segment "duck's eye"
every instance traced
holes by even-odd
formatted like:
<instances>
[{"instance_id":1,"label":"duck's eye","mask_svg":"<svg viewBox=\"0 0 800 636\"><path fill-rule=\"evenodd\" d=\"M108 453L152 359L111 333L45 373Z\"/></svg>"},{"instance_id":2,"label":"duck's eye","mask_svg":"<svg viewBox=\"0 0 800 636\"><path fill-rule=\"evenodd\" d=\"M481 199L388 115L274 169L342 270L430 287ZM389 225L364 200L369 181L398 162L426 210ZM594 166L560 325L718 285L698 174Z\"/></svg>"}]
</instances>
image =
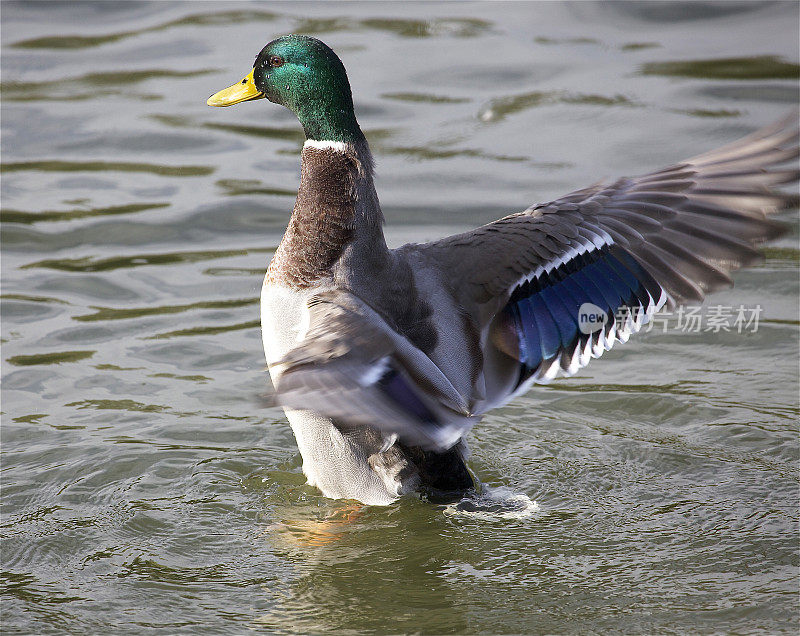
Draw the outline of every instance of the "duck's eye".
<instances>
[{"instance_id":1,"label":"duck's eye","mask_svg":"<svg viewBox=\"0 0 800 636\"><path fill-rule=\"evenodd\" d=\"M284 60L282 57L278 56L270 56L268 61L270 66L273 67L279 67L283 65L284 64Z\"/></svg>"}]
</instances>

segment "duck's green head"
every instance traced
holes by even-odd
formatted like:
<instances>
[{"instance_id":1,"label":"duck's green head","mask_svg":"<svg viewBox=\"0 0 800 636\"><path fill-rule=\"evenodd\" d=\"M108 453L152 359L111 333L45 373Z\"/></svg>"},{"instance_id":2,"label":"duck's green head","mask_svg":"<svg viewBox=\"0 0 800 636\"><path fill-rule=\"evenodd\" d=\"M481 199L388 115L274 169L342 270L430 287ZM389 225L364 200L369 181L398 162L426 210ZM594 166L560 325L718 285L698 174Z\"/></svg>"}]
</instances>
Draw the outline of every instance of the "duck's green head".
<instances>
[{"instance_id":1,"label":"duck's green head","mask_svg":"<svg viewBox=\"0 0 800 636\"><path fill-rule=\"evenodd\" d=\"M288 108L296 114L305 131L308 140L354 142L362 136L354 114L351 90L344 66L334 52L321 41L311 37L296 35L287 35L272 41L263 48L256 58L253 69L241 82L219 92L208 99L207 103L212 106L228 106L245 101L264 98Z\"/></svg>"}]
</instances>

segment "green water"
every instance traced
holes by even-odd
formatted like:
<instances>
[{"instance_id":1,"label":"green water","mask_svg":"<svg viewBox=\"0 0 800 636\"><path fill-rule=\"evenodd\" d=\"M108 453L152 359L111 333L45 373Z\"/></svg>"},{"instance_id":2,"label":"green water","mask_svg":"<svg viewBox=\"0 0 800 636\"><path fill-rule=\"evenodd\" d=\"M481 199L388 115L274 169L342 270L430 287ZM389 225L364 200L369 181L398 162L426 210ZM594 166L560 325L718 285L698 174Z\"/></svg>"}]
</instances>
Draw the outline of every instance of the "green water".
<instances>
[{"instance_id":1,"label":"green water","mask_svg":"<svg viewBox=\"0 0 800 636\"><path fill-rule=\"evenodd\" d=\"M204 99L245 75L264 42L288 32L314 33L336 49L349 71L359 118L378 160L378 185L392 246L454 233L605 178L650 170L724 144L782 116L798 103L798 6L795 2L679 3L312 4L187 2L1 3L2 15L2 541L3 633L679 633L795 633L798 626L798 251L796 213L783 215L795 229L768 251L763 265L735 275L736 288L713 296L706 305L763 307L757 331L681 331L673 321L614 349L574 378L555 381L490 414L471 434L472 468L492 493L538 501L539 510L521 518L457 514L412 498L386 508L355 509L306 487L292 433L272 398L261 349L257 300L264 269L283 232L297 183L302 134L291 113L264 101L211 110Z\"/></svg>"}]
</instances>

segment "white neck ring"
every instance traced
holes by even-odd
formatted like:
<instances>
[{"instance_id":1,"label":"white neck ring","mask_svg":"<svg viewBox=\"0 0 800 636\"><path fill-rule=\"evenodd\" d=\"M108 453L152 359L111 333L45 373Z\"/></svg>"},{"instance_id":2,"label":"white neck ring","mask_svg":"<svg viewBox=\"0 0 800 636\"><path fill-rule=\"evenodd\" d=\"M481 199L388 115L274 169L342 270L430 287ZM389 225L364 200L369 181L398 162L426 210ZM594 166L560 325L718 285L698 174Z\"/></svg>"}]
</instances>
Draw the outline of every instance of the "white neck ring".
<instances>
[{"instance_id":1,"label":"white neck ring","mask_svg":"<svg viewBox=\"0 0 800 636\"><path fill-rule=\"evenodd\" d=\"M307 139L304 144L303 148L313 148L321 150L330 149L342 153L346 151L347 143L339 141L317 140Z\"/></svg>"}]
</instances>

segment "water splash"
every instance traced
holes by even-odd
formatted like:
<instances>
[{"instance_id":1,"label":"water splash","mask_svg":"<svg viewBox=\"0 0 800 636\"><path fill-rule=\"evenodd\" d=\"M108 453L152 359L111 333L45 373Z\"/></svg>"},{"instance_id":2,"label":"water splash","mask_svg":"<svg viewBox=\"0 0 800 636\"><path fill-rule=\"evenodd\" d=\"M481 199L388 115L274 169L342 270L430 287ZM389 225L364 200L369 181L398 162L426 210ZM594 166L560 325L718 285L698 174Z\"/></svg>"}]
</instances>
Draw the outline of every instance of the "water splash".
<instances>
[{"instance_id":1,"label":"water splash","mask_svg":"<svg viewBox=\"0 0 800 636\"><path fill-rule=\"evenodd\" d=\"M492 487L484 485L481 493L475 493L462 499L458 502L447 506L444 510L445 515L456 517L465 516L485 520L504 520L529 518L540 510L540 506L526 495L521 493L516 493L508 487Z\"/></svg>"}]
</instances>

